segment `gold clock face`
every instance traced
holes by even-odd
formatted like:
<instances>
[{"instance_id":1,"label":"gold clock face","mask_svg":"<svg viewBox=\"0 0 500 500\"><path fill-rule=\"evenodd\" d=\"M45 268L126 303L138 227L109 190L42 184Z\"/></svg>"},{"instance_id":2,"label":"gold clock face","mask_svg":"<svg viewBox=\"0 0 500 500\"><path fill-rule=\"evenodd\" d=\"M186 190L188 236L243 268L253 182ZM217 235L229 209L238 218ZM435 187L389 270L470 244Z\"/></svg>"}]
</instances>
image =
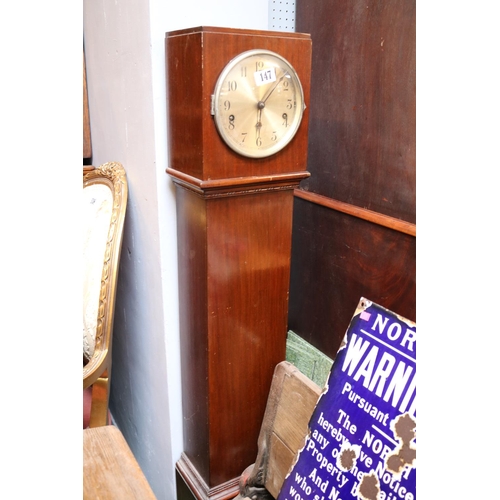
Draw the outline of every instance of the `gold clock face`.
<instances>
[{"instance_id":1,"label":"gold clock face","mask_svg":"<svg viewBox=\"0 0 500 500\"><path fill-rule=\"evenodd\" d=\"M212 112L218 132L227 145L239 154L253 158L260 158L272 155L284 148L293 138L299 127L305 107L302 86L295 70L282 56L270 51L257 49L242 53L228 63L218 78L212 98Z\"/></svg>"}]
</instances>

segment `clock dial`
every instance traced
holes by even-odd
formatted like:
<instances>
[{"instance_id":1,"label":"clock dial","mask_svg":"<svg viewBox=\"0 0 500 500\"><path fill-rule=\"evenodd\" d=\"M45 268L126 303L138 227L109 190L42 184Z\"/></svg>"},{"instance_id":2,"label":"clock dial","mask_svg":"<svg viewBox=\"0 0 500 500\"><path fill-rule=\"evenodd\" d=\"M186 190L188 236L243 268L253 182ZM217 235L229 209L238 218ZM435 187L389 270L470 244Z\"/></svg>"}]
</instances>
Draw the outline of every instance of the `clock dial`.
<instances>
[{"instance_id":1,"label":"clock dial","mask_svg":"<svg viewBox=\"0 0 500 500\"><path fill-rule=\"evenodd\" d=\"M295 70L284 58L274 52L258 49L242 53L231 61L223 70L216 84L212 102L212 112L218 132L227 145L235 151L245 156L255 158L267 157L278 152L291 141L299 127L305 107L302 86Z\"/></svg>"}]
</instances>

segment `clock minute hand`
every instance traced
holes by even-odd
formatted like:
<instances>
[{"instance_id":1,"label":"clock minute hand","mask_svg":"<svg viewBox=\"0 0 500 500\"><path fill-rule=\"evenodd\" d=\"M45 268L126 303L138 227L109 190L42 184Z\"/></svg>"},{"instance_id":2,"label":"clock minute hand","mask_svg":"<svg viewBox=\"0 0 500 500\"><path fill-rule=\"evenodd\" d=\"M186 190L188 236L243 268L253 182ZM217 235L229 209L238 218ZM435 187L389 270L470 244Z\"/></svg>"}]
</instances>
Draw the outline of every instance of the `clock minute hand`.
<instances>
[{"instance_id":1,"label":"clock minute hand","mask_svg":"<svg viewBox=\"0 0 500 500\"><path fill-rule=\"evenodd\" d=\"M257 104L257 121L256 128L257 136L260 137L260 129L262 126L261 117L262 111L265 107L265 104L267 100L278 86L288 73L288 71L285 71L278 81L277 81L273 87L269 89L261 100Z\"/></svg>"},{"instance_id":2,"label":"clock minute hand","mask_svg":"<svg viewBox=\"0 0 500 500\"><path fill-rule=\"evenodd\" d=\"M260 106L264 107L265 103L270 96L281 82L285 77L288 73L288 71L285 71L285 72L271 89L268 90L264 97L260 102L259 100L258 106Z\"/></svg>"}]
</instances>

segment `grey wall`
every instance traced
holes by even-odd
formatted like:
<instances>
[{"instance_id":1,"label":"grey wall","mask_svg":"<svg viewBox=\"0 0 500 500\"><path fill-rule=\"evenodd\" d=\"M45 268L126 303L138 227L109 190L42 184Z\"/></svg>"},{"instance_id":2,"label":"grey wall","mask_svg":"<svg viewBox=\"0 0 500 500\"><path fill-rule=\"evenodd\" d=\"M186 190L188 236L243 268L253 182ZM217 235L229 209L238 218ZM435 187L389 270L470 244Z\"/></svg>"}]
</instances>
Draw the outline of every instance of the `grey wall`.
<instances>
[{"instance_id":1,"label":"grey wall","mask_svg":"<svg viewBox=\"0 0 500 500\"><path fill-rule=\"evenodd\" d=\"M242 1L228 0L209 1L193 0L177 5L163 1L138 2L131 0L104 0L100 2L83 0L84 32L93 154L92 163L96 166L108 161L120 161L128 173L129 197L120 269L114 333L112 384L110 408L116 423L120 427L158 498L172 500L175 496L174 466L182 451L182 420L181 409L175 208L175 194L172 183L165 172L168 160L166 116L164 44L165 32L202 25L241 28L267 29L268 9L267 0L258 0L250 5Z\"/></svg>"}]
</instances>

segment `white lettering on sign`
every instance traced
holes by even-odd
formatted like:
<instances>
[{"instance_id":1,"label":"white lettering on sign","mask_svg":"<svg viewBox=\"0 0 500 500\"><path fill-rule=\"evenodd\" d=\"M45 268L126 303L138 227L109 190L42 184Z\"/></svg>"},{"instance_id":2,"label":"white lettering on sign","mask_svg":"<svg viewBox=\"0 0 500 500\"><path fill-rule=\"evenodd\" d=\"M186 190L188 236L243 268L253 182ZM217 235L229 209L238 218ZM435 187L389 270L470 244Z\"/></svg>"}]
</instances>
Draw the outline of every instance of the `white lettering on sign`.
<instances>
[{"instance_id":1,"label":"white lettering on sign","mask_svg":"<svg viewBox=\"0 0 500 500\"><path fill-rule=\"evenodd\" d=\"M369 341L353 333L352 338L348 345L342 369L356 381L363 379L363 386L388 402L396 409L401 399L399 410L404 413L413 398L409 411L413 417L416 412L416 377L411 378L413 367L400 360L396 367L396 358L387 352L380 352L379 346L371 345ZM348 398L355 403L360 400L359 406L369 413L372 409L377 415L377 409L371 405L365 408L366 401L358 395L354 395ZM351 391L352 386L347 382L342 393Z\"/></svg>"},{"instance_id":2,"label":"white lettering on sign","mask_svg":"<svg viewBox=\"0 0 500 500\"><path fill-rule=\"evenodd\" d=\"M254 74L254 78L257 86L259 86L270 83L276 81L276 76L275 69L273 68L268 68L270 69L259 70L261 71L256 71Z\"/></svg>"}]
</instances>

